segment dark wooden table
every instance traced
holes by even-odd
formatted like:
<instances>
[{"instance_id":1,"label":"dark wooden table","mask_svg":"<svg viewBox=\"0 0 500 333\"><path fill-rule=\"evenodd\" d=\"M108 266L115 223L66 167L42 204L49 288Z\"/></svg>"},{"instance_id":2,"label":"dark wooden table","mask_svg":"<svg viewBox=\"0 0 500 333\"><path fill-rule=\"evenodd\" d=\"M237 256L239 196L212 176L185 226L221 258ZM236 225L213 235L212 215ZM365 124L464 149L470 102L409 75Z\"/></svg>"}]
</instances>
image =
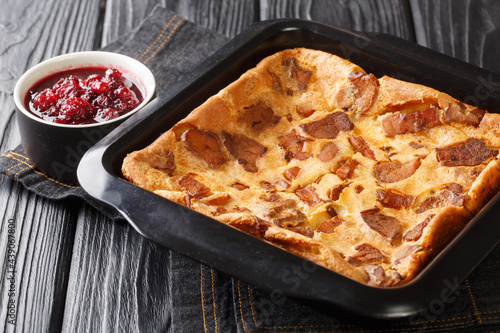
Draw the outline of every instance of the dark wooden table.
<instances>
[{"instance_id":1,"label":"dark wooden table","mask_svg":"<svg viewBox=\"0 0 500 333\"><path fill-rule=\"evenodd\" d=\"M373 0L307 0L302 1L282 0L166 0L160 1L76 0L0 0L0 151L4 152L17 146L20 140L14 115L13 89L16 81L28 68L45 59L68 52L100 48L133 29L159 4L175 11L194 23L231 37L252 23L260 20L289 17L309 19L348 29L395 35L490 70L500 74L500 0ZM7 229L15 228L15 247L17 254L15 287L16 295L16 325L9 324L7 314L8 288L6 256L0 256L0 331L33 332L57 331L76 332L169 331L170 321L168 295L158 295L148 288L148 282L153 274L167 274L161 263L168 251L142 237L126 224L113 222L77 198L60 201L47 200L31 193L3 175L0 179L0 253L7 251Z\"/></svg>"}]
</instances>

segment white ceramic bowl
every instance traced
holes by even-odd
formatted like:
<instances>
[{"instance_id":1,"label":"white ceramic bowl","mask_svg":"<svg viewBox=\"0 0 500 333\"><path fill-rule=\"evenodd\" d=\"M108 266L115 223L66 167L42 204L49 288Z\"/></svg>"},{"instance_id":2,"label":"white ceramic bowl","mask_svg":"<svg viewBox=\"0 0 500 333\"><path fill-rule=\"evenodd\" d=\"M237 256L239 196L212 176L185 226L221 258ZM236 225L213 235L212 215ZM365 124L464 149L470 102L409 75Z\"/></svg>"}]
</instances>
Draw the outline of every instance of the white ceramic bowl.
<instances>
[{"instance_id":1,"label":"white ceramic bowl","mask_svg":"<svg viewBox=\"0 0 500 333\"><path fill-rule=\"evenodd\" d=\"M156 83L153 75L147 67L138 61L130 57L115 53L98 51L88 51L65 54L49 59L36 65L23 74L16 84L14 91L14 99L17 109L16 116L24 148L27 155L37 168L44 172L47 176L72 182L77 182L76 169L81 158L88 149L122 122L140 109L151 100L155 93ZM59 124L46 121L34 115L26 109L24 102L29 89L46 78L58 72L74 69L91 67L108 68L117 68L137 85L143 94L144 99L138 107L119 117L104 122L80 125Z\"/></svg>"}]
</instances>

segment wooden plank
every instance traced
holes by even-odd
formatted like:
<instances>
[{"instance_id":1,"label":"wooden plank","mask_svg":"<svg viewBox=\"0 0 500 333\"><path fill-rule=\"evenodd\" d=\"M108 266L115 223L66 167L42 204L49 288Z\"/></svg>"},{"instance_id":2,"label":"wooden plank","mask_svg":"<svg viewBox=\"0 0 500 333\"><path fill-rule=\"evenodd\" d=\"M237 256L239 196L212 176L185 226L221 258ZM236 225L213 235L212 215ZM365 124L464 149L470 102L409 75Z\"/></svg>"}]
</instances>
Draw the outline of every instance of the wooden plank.
<instances>
[{"instance_id":1,"label":"wooden plank","mask_svg":"<svg viewBox=\"0 0 500 333\"><path fill-rule=\"evenodd\" d=\"M436 5L435 1L429 0L410 0L417 43L462 60L500 74L500 63L497 58L500 53L500 19L500 2L495 0L445 0Z\"/></svg>"},{"instance_id":2,"label":"wooden plank","mask_svg":"<svg viewBox=\"0 0 500 333\"><path fill-rule=\"evenodd\" d=\"M364 32L371 36L381 33L391 34L409 40L413 40L413 28L411 24L411 16L410 9L406 1L396 0L381 0L377 1L355 0L306 0L302 1L286 0L260 0L260 19L263 20L279 18L299 18L321 22L335 27Z\"/></svg>"},{"instance_id":3,"label":"wooden plank","mask_svg":"<svg viewBox=\"0 0 500 333\"><path fill-rule=\"evenodd\" d=\"M72 249L78 202L45 200L32 194L3 176L0 180L0 215L1 219L0 252L4 253L11 248L15 253L16 257L13 274L7 256L0 256L0 331L11 332L58 331L62 324L62 310L65 302L69 262ZM15 147L20 143L20 138L15 120L12 93L16 81L26 70L41 61L56 55L73 51L91 49L96 23L95 13L99 5L99 0L87 1L54 0L41 2L20 1L2 3L2 14L0 18L0 117L0 146L2 152ZM15 311L8 310L8 304L15 304ZM16 325L8 323L15 316ZM12 279L7 279L14 274L14 284Z\"/></svg>"}]
</instances>

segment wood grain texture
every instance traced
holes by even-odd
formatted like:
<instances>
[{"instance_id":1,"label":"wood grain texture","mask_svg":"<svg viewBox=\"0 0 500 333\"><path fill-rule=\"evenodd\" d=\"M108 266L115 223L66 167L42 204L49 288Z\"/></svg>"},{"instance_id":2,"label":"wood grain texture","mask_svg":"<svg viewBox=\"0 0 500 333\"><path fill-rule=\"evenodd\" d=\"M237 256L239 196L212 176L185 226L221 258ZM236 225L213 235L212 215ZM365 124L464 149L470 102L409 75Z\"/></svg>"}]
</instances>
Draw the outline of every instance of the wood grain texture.
<instances>
[{"instance_id":1,"label":"wood grain texture","mask_svg":"<svg viewBox=\"0 0 500 333\"><path fill-rule=\"evenodd\" d=\"M37 197L9 179L2 177L0 181L0 213L1 217L0 252L4 253L13 242L16 255L14 293L10 298L11 280L7 280L10 266L3 255L0 267L0 323L0 331L9 332L34 332L38 331L57 332L61 327L66 294L66 288L78 207L81 201L53 201ZM3 152L18 145L20 140L14 115L13 89L16 81L27 69L43 60L59 54L91 48L96 27L98 0L82 1L55 0L34 2L28 1L2 2L0 22L0 147ZM9 324L8 302L14 302L16 307L16 325ZM13 221L13 238L8 238L9 221Z\"/></svg>"},{"instance_id":2,"label":"wood grain texture","mask_svg":"<svg viewBox=\"0 0 500 333\"><path fill-rule=\"evenodd\" d=\"M308 0L304 1L284 0L260 0L260 20L279 18L298 18L317 21L340 28L373 33L388 33L409 40L413 40L413 29L410 18L411 14L407 1L395 0L369 1L363 0Z\"/></svg>"},{"instance_id":3,"label":"wood grain texture","mask_svg":"<svg viewBox=\"0 0 500 333\"><path fill-rule=\"evenodd\" d=\"M0 184L1 188L0 195L1 199L0 210L3 217L0 235L0 253L5 253L5 259L0 267L0 283L1 289L0 300L0 331L6 332L17 331L15 332L56 331L60 329L62 321L62 314L60 310L64 307L68 274L67 267L69 267L76 215L74 209L68 201L62 201L58 202L39 198L25 190L21 186L1 179ZM10 311L7 304L14 304L15 313ZM9 254L16 255L13 261L6 259L12 259ZM15 325L12 324L11 320L15 320Z\"/></svg>"},{"instance_id":4,"label":"wood grain texture","mask_svg":"<svg viewBox=\"0 0 500 333\"><path fill-rule=\"evenodd\" d=\"M64 317L63 330L69 332L160 332L165 331L169 321L168 258L168 250L153 243L144 238L123 222L112 222L94 210L89 208L80 214L75 238Z\"/></svg>"},{"instance_id":5,"label":"wood grain texture","mask_svg":"<svg viewBox=\"0 0 500 333\"><path fill-rule=\"evenodd\" d=\"M415 29L416 41L420 44L451 56L495 72L500 74L500 63L498 59L500 48L500 2L495 0L442 0L437 6L435 1L429 0L410 0L411 7Z\"/></svg>"}]
</instances>

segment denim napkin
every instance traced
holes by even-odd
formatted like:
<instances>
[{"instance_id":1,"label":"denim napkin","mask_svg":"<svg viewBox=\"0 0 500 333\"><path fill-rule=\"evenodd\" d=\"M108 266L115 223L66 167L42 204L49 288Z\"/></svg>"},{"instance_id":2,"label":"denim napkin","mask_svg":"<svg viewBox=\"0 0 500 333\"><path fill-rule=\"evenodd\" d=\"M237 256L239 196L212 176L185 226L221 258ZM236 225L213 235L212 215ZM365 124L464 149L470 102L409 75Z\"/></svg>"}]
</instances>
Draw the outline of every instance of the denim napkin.
<instances>
[{"instance_id":1,"label":"denim napkin","mask_svg":"<svg viewBox=\"0 0 500 333\"><path fill-rule=\"evenodd\" d=\"M285 296L276 290L272 292L262 290L170 250L170 266L168 288L171 294L171 306L169 310L170 332L445 332L482 332L500 330L500 289L498 285L500 273L500 248L496 248L486 259L463 283L458 286L453 294L433 300L417 315L397 320L374 320L342 312L312 307ZM227 42L227 38L212 31L196 26L177 14L158 6L149 17L136 30L104 48L106 50L121 53L138 59L151 69L157 79L157 90L159 94ZM81 198L112 219L121 219L120 214L113 209L91 198L78 186L52 179L36 169L25 155L21 145L15 149L2 154L0 158L0 173L23 184L26 188L41 196L54 199L73 197ZM296 272L297 281L307 277L307 272Z\"/></svg>"}]
</instances>

